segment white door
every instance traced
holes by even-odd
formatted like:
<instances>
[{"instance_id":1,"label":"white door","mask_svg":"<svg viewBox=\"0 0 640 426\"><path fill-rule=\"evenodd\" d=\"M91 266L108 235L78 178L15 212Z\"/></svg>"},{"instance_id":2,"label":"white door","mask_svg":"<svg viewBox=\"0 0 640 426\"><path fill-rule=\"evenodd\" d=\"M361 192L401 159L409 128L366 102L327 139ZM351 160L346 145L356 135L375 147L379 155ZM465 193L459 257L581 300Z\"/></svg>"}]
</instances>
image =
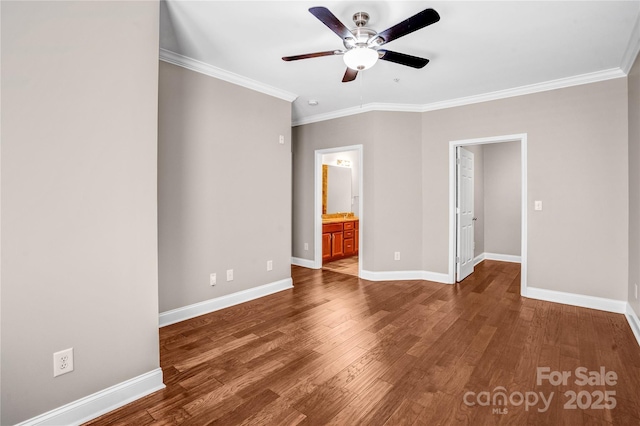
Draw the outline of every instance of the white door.
<instances>
[{"instance_id":1,"label":"white door","mask_svg":"<svg viewBox=\"0 0 640 426\"><path fill-rule=\"evenodd\" d=\"M456 281L461 281L473 272L474 268L474 158L473 153L461 147L457 147L457 203L456 208L457 230L457 248L456 253L457 269L456 267L457 276Z\"/></svg>"}]
</instances>

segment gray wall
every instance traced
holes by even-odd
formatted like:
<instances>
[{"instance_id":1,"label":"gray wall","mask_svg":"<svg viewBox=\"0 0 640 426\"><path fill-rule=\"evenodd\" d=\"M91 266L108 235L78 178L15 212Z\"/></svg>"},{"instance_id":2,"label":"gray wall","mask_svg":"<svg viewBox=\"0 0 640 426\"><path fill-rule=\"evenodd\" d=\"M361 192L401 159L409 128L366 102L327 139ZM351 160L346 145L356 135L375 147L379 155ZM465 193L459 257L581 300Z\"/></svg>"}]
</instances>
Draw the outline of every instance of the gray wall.
<instances>
[{"instance_id":1,"label":"gray wall","mask_svg":"<svg viewBox=\"0 0 640 426\"><path fill-rule=\"evenodd\" d=\"M360 114L354 116L341 118L292 128L292 153L293 157L292 174L293 207L292 228L292 256L313 261L314 251L314 205L314 182L315 150L360 144L364 145L363 156L371 155L373 160L373 153L368 153L374 133L369 125L371 121L371 114ZM365 183L371 166L365 158L363 166L363 179ZM363 188L364 194L360 194L365 202L371 190L364 184ZM361 249L366 250L367 241L363 238L363 245ZM309 250L304 250L304 243L308 244ZM359 225L364 233L364 222Z\"/></svg>"},{"instance_id":2,"label":"gray wall","mask_svg":"<svg viewBox=\"0 0 640 426\"><path fill-rule=\"evenodd\" d=\"M448 258L448 196L446 188L448 177L448 141L520 133L528 133L528 285L552 290L625 300L628 269L628 218L627 97L626 78L613 80L461 107L428 112L423 115L423 197L435 206L431 212L425 212L423 225L425 239L424 270L446 273ZM543 200L544 212L533 211L533 200ZM585 259L598 259L592 263Z\"/></svg>"},{"instance_id":3,"label":"gray wall","mask_svg":"<svg viewBox=\"0 0 640 426\"><path fill-rule=\"evenodd\" d=\"M621 300L627 299L629 187L627 155L628 151L627 80L622 78L602 82L420 114L414 113L374 112L294 128L294 256L312 258L299 249L304 241L313 239L313 150L359 142L364 143L364 197L365 236L364 269L374 271L419 269L439 273L448 273L448 213L449 141L521 133L528 133L528 286ZM392 261L393 251L408 250L418 256L405 263ZM544 201L544 212L533 211L533 199ZM592 263L584 259L598 259Z\"/></svg>"},{"instance_id":4,"label":"gray wall","mask_svg":"<svg viewBox=\"0 0 640 426\"><path fill-rule=\"evenodd\" d=\"M290 277L291 242L291 106L288 102L160 61L159 96L159 178L158 182L159 238L159 287L160 313ZM209 286L209 274L216 272L218 285ZM226 282L226 269L234 269L234 281ZM267 273L266 264L268 260L273 260L273 270ZM285 144L279 144L279 135L285 135Z\"/></svg>"},{"instance_id":5,"label":"gray wall","mask_svg":"<svg viewBox=\"0 0 640 426\"><path fill-rule=\"evenodd\" d=\"M521 181L521 151L519 142L483 144L484 202L484 252L489 253L520 256L521 252L521 198L522 194Z\"/></svg>"},{"instance_id":6,"label":"gray wall","mask_svg":"<svg viewBox=\"0 0 640 426\"><path fill-rule=\"evenodd\" d=\"M1 211L2 318L2 425L13 424L150 371L159 367L158 338L156 182L158 4L154 2L1 2L2 107ZM52 353L74 347L75 371L53 379Z\"/></svg>"},{"instance_id":7,"label":"gray wall","mask_svg":"<svg viewBox=\"0 0 640 426\"><path fill-rule=\"evenodd\" d=\"M358 144L363 144L363 207L361 227L362 239L363 269L369 271L419 270L422 260L421 217L422 205L420 183L421 170L420 113L393 113L372 112L301 126L293 128L293 195L295 202L293 208L293 257L313 260L314 226L314 166L315 150ZM394 251L401 251L401 260L394 262ZM309 242L310 250L305 252L302 245Z\"/></svg>"},{"instance_id":8,"label":"gray wall","mask_svg":"<svg viewBox=\"0 0 640 426\"><path fill-rule=\"evenodd\" d=\"M474 153L474 214L477 219L474 226L474 235L475 243L474 256L478 256L484 253L502 254L519 256L521 251L521 169L520 142L508 142L465 146L464 148Z\"/></svg>"},{"instance_id":9,"label":"gray wall","mask_svg":"<svg viewBox=\"0 0 640 426\"><path fill-rule=\"evenodd\" d=\"M638 220L640 216L640 57L638 55L628 77L628 104L629 136L629 278L628 299L636 314L640 316L640 302L635 296L635 285L640 285L640 224Z\"/></svg>"}]
</instances>

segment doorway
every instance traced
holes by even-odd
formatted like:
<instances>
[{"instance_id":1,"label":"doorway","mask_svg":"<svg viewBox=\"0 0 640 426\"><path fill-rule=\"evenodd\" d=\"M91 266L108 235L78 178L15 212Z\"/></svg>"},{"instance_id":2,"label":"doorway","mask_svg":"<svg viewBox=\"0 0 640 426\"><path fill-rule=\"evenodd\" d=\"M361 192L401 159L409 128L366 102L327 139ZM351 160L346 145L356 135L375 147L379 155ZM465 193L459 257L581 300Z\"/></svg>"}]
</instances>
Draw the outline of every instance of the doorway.
<instances>
[{"instance_id":1,"label":"doorway","mask_svg":"<svg viewBox=\"0 0 640 426\"><path fill-rule=\"evenodd\" d=\"M332 213L323 212L323 204L326 208L326 191L323 198L323 178L323 158L332 157L332 162L344 160L339 154L349 152L354 163L350 166L355 166L353 171L355 183L351 198L352 207L351 211L357 219L358 228L362 231L364 222L363 195L363 145L352 145L326 149L315 150L314 219L314 268L319 269L323 268L323 213L328 214ZM363 232L357 232L357 242L355 242L358 253L356 262L355 258L345 258L335 265L335 270L339 272L341 268L351 274L359 276L362 270L363 248Z\"/></svg>"},{"instance_id":2,"label":"doorway","mask_svg":"<svg viewBox=\"0 0 640 426\"><path fill-rule=\"evenodd\" d=\"M449 262L448 279L449 283L455 283L457 279L459 250L458 216L458 180L457 153L459 147L466 147L477 145L497 144L507 142L515 142L520 144L520 184L521 188L520 205L520 252L521 274L521 295L526 296L527 282L526 284L527 272L527 179L527 134L522 134L453 141L450 142L450 156L449 197L450 201L449 214L449 248Z\"/></svg>"}]
</instances>

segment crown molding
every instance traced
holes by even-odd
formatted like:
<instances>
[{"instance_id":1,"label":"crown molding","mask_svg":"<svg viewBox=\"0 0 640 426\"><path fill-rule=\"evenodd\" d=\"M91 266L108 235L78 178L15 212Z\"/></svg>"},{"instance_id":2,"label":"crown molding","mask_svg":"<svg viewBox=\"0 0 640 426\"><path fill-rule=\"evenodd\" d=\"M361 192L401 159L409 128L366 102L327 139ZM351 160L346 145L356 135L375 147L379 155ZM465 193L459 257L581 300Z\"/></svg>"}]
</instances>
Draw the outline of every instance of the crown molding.
<instances>
[{"instance_id":1,"label":"crown molding","mask_svg":"<svg viewBox=\"0 0 640 426\"><path fill-rule=\"evenodd\" d=\"M466 97L420 105L372 103L321 114L305 117L293 122L293 126L308 124L373 111L426 112L508 98L593 83L624 77L626 73L620 68L606 70L590 73L509 89Z\"/></svg>"},{"instance_id":2,"label":"crown molding","mask_svg":"<svg viewBox=\"0 0 640 426\"><path fill-rule=\"evenodd\" d=\"M635 24L632 30L630 39L626 49L624 53L621 66L621 70L627 75L628 75L634 63L637 56L640 51L640 13L636 19Z\"/></svg>"},{"instance_id":3,"label":"crown molding","mask_svg":"<svg viewBox=\"0 0 640 426\"><path fill-rule=\"evenodd\" d=\"M292 122L292 126L297 126L349 116L374 111L384 111L391 112L395 111L400 112L423 112L421 105L403 104L379 103L369 103L361 106L351 107L343 109L301 118Z\"/></svg>"},{"instance_id":4,"label":"crown molding","mask_svg":"<svg viewBox=\"0 0 640 426\"><path fill-rule=\"evenodd\" d=\"M525 95L625 77L631 68L640 49L640 19L637 19L629 44L626 49L621 68L617 68L574 76L515 88L455 99L421 105L415 104L371 103L301 118L292 122L292 126L299 126L373 111L400 112L426 112ZM276 88L225 70L168 50L160 48L160 60L176 65L256 91L291 102L298 98L296 94Z\"/></svg>"},{"instance_id":5,"label":"crown molding","mask_svg":"<svg viewBox=\"0 0 640 426\"><path fill-rule=\"evenodd\" d=\"M299 95L286 91L277 88L240 75L205 63L183 55L161 48L158 56L160 60L176 65L237 85L278 98L292 103Z\"/></svg>"},{"instance_id":6,"label":"crown molding","mask_svg":"<svg viewBox=\"0 0 640 426\"><path fill-rule=\"evenodd\" d=\"M619 78L627 76L620 68L611 69L543 82L514 88L461 98L440 102L433 103L424 105L422 111L424 112L437 110L508 98L532 94L559 89L604 81Z\"/></svg>"}]
</instances>

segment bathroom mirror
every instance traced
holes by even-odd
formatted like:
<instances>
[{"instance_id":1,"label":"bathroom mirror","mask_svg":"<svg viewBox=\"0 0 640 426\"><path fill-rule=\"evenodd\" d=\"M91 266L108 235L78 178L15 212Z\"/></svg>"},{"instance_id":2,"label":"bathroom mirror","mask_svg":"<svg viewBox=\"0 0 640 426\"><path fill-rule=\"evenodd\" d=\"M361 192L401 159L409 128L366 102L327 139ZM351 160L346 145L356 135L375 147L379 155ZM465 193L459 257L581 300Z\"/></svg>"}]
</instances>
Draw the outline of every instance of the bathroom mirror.
<instances>
[{"instance_id":1,"label":"bathroom mirror","mask_svg":"<svg viewBox=\"0 0 640 426\"><path fill-rule=\"evenodd\" d=\"M351 168L327 165L323 165L323 214L339 213L352 212L351 202L352 196L352 172Z\"/></svg>"}]
</instances>

